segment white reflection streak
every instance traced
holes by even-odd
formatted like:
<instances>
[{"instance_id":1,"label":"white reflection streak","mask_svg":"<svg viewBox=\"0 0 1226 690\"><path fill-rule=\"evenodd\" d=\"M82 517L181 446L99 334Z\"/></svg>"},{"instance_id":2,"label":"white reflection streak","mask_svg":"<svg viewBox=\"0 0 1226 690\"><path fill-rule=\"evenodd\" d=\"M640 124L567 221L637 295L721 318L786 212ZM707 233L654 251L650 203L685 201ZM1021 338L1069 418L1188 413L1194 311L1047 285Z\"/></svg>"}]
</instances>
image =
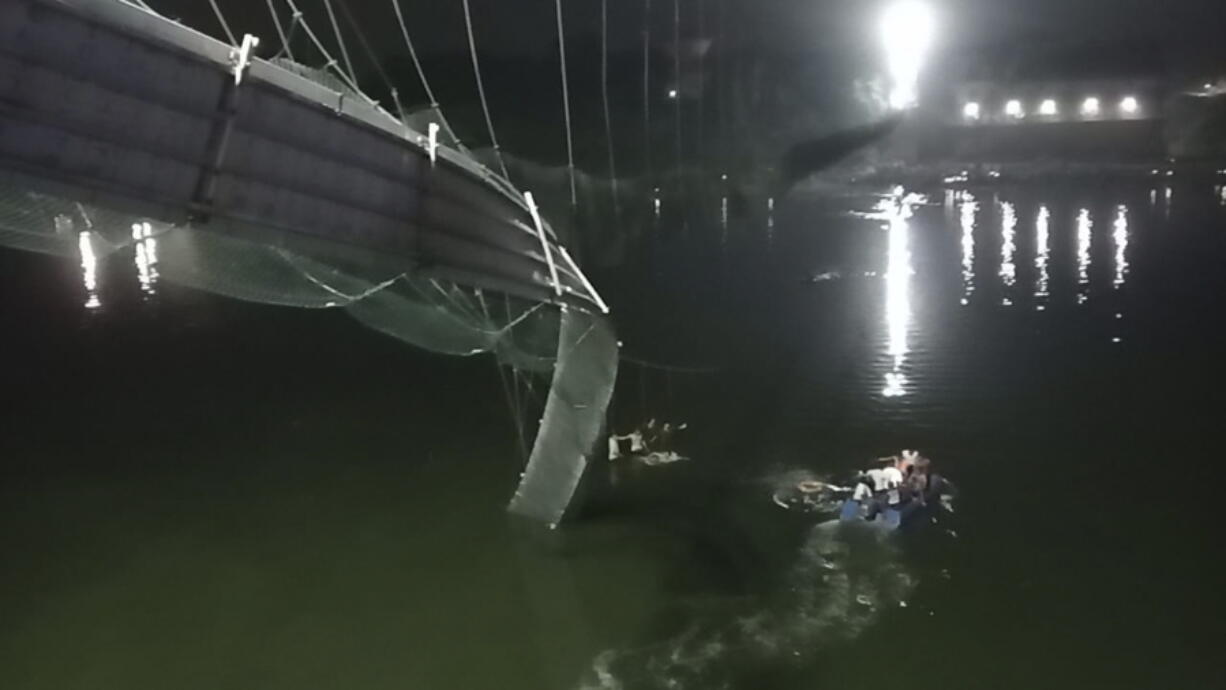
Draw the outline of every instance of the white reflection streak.
<instances>
[{"instance_id":1,"label":"white reflection streak","mask_svg":"<svg viewBox=\"0 0 1226 690\"><path fill-rule=\"evenodd\" d=\"M153 236L151 224L146 222L132 224L132 238L136 241L135 248L135 260L138 278L143 292L148 295L156 294L155 286L158 278L157 265L157 249L156 240Z\"/></svg>"},{"instance_id":2,"label":"white reflection streak","mask_svg":"<svg viewBox=\"0 0 1226 690\"><path fill-rule=\"evenodd\" d=\"M1040 207L1036 221L1036 254L1035 265L1037 272L1036 289L1035 293L1037 310L1042 311L1046 309L1045 301L1049 294L1049 287L1050 233L1049 229L1050 211L1046 205Z\"/></svg>"},{"instance_id":3,"label":"white reflection streak","mask_svg":"<svg viewBox=\"0 0 1226 690\"><path fill-rule=\"evenodd\" d=\"M1088 298L1090 255L1092 236L1093 222L1090 211L1086 209L1081 209L1077 221L1078 257L1078 282L1079 286L1078 305L1086 302Z\"/></svg>"},{"instance_id":4,"label":"white reflection streak","mask_svg":"<svg viewBox=\"0 0 1226 690\"><path fill-rule=\"evenodd\" d=\"M1222 185L1218 187L1219 202L1222 206L1226 206L1226 185Z\"/></svg>"},{"instance_id":5,"label":"white reflection streak","mask_svg":"<svg viewBox=\"0 0 1226 690\"><path fill-rule=\"evenodd\" d=\"M1115 246L1115 276L1112 285L1117 289L1121 288L1126 280L1126 275L1129 267L1126 254L1129 238L1129 227L1128 210L1126 206L1120 205L1117 210L1117 214L1114 224L1113 238Z\"/></svg>"},{"instance_id":6,"label":"white reflection streak","mask_svg":"<svg viewBox=\"0 0 1226 690\"><path fill-rule=\"evenodd\" d=\"M1000 274L1003 285L1007 288L1012 288L1016 281L1016 266L1015 262L1017 217L1014 205L1008 202L1001 202L1002 231L1002 252ZM1012 300L1006 294L1001 303L1006 306L1012 306Z\"/></svg>"},{"instance_id":7,"label":"white reflection streak","mask_svg":"<svg viewBox=\"0 0 1226 690\"><path fill-rule=\"evenodd\" d=\"M974 289L974 255L975 245L974 234L976 215L978 204L973 195L967 192L960 206L960 220L962 232L961 244L962 250L962 268L963 292L962 305L968 305Z\"/></svg>"},{"instance_id":8,"label":"white reflection streak","mask_svg":"<svg viewBox=\"0 0 1226 690\"><path fill-rule=\"evenodd\" d=\"M101 304L97 291L97 258L92 245L92 233L88 231L81 231L79 235L78 243L81 261L83 283L87 293L87 300L84 306L88 309L93 310L100 308Z\"/></svg>"},{"instance_id":9,"label":"white reflection streak","mask_svg":"<svg viewBox=\"0 0 1226 690\"><path fill-rule=\"evenodd\" d=\"M906 379L902 371L903 360L908 351L907 332L911 315L909 293L911 269L911 257L908 244L909 220L912 215L912 208L907 197L900 195L895 200L893 212L889 219L889 238L886 280L886 317L888 333L888 353L892 358L892 371L885 375L886 386L883 390L884 397L899 397L906 394Z\"/></svg>"}]
</instances>

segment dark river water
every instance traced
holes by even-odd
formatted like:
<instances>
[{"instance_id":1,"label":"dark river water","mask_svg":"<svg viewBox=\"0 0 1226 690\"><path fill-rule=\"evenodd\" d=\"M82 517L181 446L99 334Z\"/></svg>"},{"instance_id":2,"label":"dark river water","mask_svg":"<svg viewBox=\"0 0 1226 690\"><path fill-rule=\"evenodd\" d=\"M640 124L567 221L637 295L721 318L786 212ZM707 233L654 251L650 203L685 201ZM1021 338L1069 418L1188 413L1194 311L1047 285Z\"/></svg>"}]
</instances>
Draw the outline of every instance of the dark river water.
<instances>
[{"instance_id":1,"label":"dark river water","mask_svg":"<svg viewBox=\"0 0 1226 690\"><path fill-rule=\"evenodd\" d=\"M691 460L658 468L597 463L574 522L547 536L511 523L504 510L523 464L491 359L448 358L408 348L337 313L238 303L159 281L145 250L118 252L93 265L0 251L5 413L0 445L0 688L193 688L780 688L1220 688L1222 449L1226 194L1210 180L1152 187L1143 183L1057 180L1021 187L806 193L760 212L653 230L637 268L594 273L614 308L626 354L610 419L621 432L649 417L689 423L679 442ZM839 536L815 515L781 509L772 498L809 476L837 477L903 447L920 448L960 487L954 513L906 534Z\"/></svg>"}]
</instances>

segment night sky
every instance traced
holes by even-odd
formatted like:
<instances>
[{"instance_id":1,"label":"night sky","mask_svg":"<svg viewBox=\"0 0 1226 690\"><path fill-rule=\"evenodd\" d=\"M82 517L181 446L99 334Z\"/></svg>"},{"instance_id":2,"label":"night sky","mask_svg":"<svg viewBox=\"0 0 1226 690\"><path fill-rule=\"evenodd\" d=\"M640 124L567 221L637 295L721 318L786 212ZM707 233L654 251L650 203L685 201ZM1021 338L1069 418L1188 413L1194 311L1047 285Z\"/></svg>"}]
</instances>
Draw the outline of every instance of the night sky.
<instances>
[{"instance_id":1,"label":"night sky","mask_svg":"<svg viewBox=\"0 0 1226 690\"><path fill-rule=\"evenodd\" d=\"M1226 3L1219 0L939 0L931 0L940 18L942 45L956 47L992 42L1032 40L1139 40L1184 46L1212 46L1226 26ZM681 0L683 34L698 36L698 12L705 6L708 34L716 34L720 4L725 5L727 33L766 49L806 50L826 43L876 41L874 18L885 1L863 0ZM553 0L471 0L480 50L491 53L530 54L550 50L555 32ZM466 49L460 0L401 0L413 37L423 52L459 52ZM347 2L375 46L395 52L401 43L389 0L333 0ZM612 49L629 52L640 48L644 0L608 0ZM593 40L599 33L600 0L563 0L569 41ZM260 0L218 0L238 32L252 30L261 35L274 36L265 3ZM147 0L157 10L211 33L220 33L206 0ZM329 31L322 0L298 0L313 28L322 35ZM672 0L652 0L654 31L665 36L671 29ZM274 2L288 15L284 0Z\"/></svg>"}]
</instances>

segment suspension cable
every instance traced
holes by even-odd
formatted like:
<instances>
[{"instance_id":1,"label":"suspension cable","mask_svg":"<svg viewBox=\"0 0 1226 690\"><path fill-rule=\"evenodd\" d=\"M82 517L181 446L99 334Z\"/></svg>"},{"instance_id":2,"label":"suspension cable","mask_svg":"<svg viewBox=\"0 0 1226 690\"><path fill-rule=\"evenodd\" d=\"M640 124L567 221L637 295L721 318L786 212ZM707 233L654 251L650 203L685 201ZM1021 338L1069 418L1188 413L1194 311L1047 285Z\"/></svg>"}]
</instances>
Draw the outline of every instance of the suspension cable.
<instances>
[{"instance_id":1,"label":"suspension cable","mask_svg":"<svg viewBox=\"0 0 1226 690\"><path fill-rule=\"evenodd\" d=\"M609 165L609 172L614 205L615 217L620 220L621 212L614 149L608 85L608 0L601 0L601 45L602 57L601 61L602 81L602 95Z\"/></svg>"},{"instance_id":2,"label":"suspension cable","mask_svg":"<svg viewBox=\"0 0 1226 690\"><path fill-rule=\"evenodd\" d=\"M350 78L344 71L340 69L336 60L331 55L310 26L293 0L285 0L294 12L296 17L314 46L326 60L325 68L331 68L345 84L351 90L369 103L374 104L374 101L361 92L355 81Z\"/></svg>"},{"instance_id":3,"label":"suspension cable","mask_svg":"<svg viewBox=\"0 0 1226 690\"><path fill-rule=\"evenodd\" d=\"M273 4L273 0L266 0L267 7L272 17L277 32L282 44L283 49L291 61L295 61L288 36L285 31L282 23Z\"/></svg>"},{"instance_id":4,"label":"suspension cable","mask_svg":"<svg viewBox=\"0 0 1226 690\"><path fill-rule=\"evenodd\" d=\"M459 141L444 115L427 78L423 67L408 31L400 5L399 0L390 0L395 12L400 30L419 78L429 102L429 107L437 114L442 126L449 134L454 141L459 145Z\"/></svg>"},{"instance_id":5,"label":"suspension cable","mask_svg":"<svg viewBox=\"0 0 1226 690\"><path fill-rule=\"evenodd\" d=\"M561 0L555 0L561 71L562 88L567 149L571 204L572 208L577 207L577 198L570 105L566 55L563 20L563 13Z\"/></svg>"},{"instance_id":6,"label":"suspension cable","mask_svg":"<svg viewBox=\"0 0 1226 690\"><path fill-rule=\"evenodd\" d=\"M727 64L725 56L725 32L726 6L725 0L718 0L716 53L717 115L717 126L719 142L719 163L722 173L726 174L729 164L728 147L727 143L728 135L726 108L728 99L726 94L727 76Z\"/></svg>"},{"instance_id":7,"label":"suspension cable","mask_svg":"<svg viewBox=\"0 0 1226 690\"><path fill-rule=\"evenodd\" d=\"M497 353L497 343L495 343L492 353L494 366L497 372L506 401L511 410L517 441L517 447L523 459L527 460L528 454L524 425L522 406L519 391L518 371L512 366L512 380L509 382ZM480 304L486 325L493 326L493 320L482 290L477 290L476 295ZM509 298L506 317L510 318ZM506 335L500 333L500 338Z\"/></svg>"},{"instance_id":8,"label":"suspension cable","mask_svg":"<svg viewBox=\"0 0 1226 690\"><path fill-rule=\"evenodd\" d=\"M400 101L398 91L366 37L364 33L349 8L347 0L337 0L342 13L354 32L365 54L391 96L397 111L397 115L403 123L404 120L404 111Z\"/></svg>"},{"instance_id":9,"label":"suspension cable","mask_svg":"<svg viewBox=\"0 0 1226 690\"><path fill-rule=\"evenodd\" d=\"M291 48L296 36L302 21L302 17L297 13L292 13L290 25L287 31L287 42L283 50L276 55L280 57L283 51L292 60L296 62L298 61L290 54Z\"/></svg>"},{"instance_id":10,"label":"suspension cable","mask_svg":"<svg viewBox=\"0 0 1226 690\"><path fill-rule=\"evenodd\" d=\"M216 0L209 0L211 6L215 15L224 31L231 45L238 46L235 36L230 27Z\"/></svg>"},{"instance_id":11,"label":"suspension cable","mask_svg":"<svg viewBox=\"0 0 1226 690\"><path fill-rule=\"evenodd\" d=\"M705 116L706 110L705 105L706 101L705 96L705 79L699 84L698 99L697 129L696 140L696 156L701 167L705 161L704 154ZM698 14L698 33L700 44L699 48L697 73L705 76L706 40L706 5L705 0L697 0L698 4L697 10Z\"/></svg>"},{"instance_id":12,"label":"suspension cable","mask_svg":"<svg viewBox=\"0 0 1226 690\"><path fill-rule=\"evenodd\" d=\"M331 24L347 71L355 86L358 82L351 60L332 6L331 0L324 0L324 5Z\"/></svg>"},{"instance_id":13,"label":"suspension cable","mask_svg":"<svg viewBox=\"0 0 1226 690\"><path fill-rule=\"evenodd\" d=\"M680 43L680 0L674 0L674 24L673 29L674 49L675 105L675 122L676 156L677 170L680 184L683 161L682 123L682 110L681 105L682 97Z\"/></svg>"},{"instance_id":14,"label":"suspension cable","mask_svg":"<svg viewBox=\"0 0 1226 690\"><path fill-rule=\"evenodd\" d=\"M651 0L644 0L643 56L643 97L644 119L644 164L645 176L650 180L651 174L651 116L650 76Z\"/></svg>"},{"instance_id":15,"label":"suspension cable","mask_svg":"<svg viewBox=\"0 0 1226 690\"><path fill-rule=\"evenodd\" d=\"M503 178L509 180L509 174L497 140L482 80L476 48L471 13L468 0L462 0L463 9L470 52L477 88L493 151L500 167Z\"/></svg>"}]
</instances>

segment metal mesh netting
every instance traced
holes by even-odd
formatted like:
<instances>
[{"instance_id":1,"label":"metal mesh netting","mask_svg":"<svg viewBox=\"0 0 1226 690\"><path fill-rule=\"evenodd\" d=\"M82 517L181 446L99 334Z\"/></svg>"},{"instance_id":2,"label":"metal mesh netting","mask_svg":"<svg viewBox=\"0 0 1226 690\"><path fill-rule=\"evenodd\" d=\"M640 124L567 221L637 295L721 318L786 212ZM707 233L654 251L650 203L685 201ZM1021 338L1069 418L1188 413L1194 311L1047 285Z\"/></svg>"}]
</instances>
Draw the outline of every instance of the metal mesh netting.
<instances>
[{"instance_id":1,"label":"metal mesh netting","mask_svg":"<svg viewBox=\"0 0 1226 690\"><path fill-rule=\"evenodd\" d=\"M16 189L7 184L0 184L0 244L22 250L70 258L78 257L80 233L89 231L95 255L102 257L133 243L131 228L133 220L131 216L94 208L58 197Z\"/></svg>"},{"instance_id":2,"label":"metal mesh netting","mask_svg":"<svg viewBox=\"0 0 1226 690\"><path fill-rule=\"evenodd\" d=\"M361 94L355 91L341 79L325 69L316 68L282 57L274 57L269 60L272 64L315 82L347 97L360 99L364 98Z\"/></svg>"},{"instance_id":3,"label":"metal mesh netting","mask_svg":"<svg viewBox=\"0 0 1226 690\"><path fill-rule=\"evenodd\" d=\"M327 308L345 306L370 290L372 286L370 282L353 278L317 263L309 265L315 272L306 270L306 260L285 250L189 227L167 227L158 236L159 270L166 279L186 286L252 302L304 308Z\"/></svg>"}]
</instances>

